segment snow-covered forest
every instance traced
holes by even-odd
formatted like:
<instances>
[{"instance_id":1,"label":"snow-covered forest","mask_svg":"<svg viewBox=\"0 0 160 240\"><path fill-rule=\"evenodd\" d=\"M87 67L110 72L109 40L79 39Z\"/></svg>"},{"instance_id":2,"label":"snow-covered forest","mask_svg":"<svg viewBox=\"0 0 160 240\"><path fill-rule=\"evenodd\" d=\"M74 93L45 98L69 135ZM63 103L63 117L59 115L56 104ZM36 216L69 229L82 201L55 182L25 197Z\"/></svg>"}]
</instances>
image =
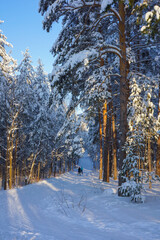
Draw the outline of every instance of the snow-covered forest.
<instances>
[{"instance_id":1,"label":"snow-covered forest","mask_svg":"<svg viewBox=\"0 0 160 240\"><path fill-rule=\"evenodd\" d=\"M132 208L138 212L141 207L135 203L147 203L147 196L154 206L154 195L156 207L160 202L160 0L39 0L39 12L43 17L43 27L48 33L52 28L54 22L60 22L62 28L57 39L50 48L54 59L52 73L45 73L42 61L38 59L38 65L35 69L32 63L32 58L28 49L24 50L23 59L19 64L8 52L8 48L15 47L7 41L5 34L0 29L0 190L9 190L0 192L3 206L8 194L13 194L13 198L17 198L16 188L20 187L32 194L38 194L45 184L56 192L54 185L56 180L61 179L57 184L59 189L60 181L77 181L77 185L83 183L83 191L89 191L84 187L88 180L94 185L95 195L89 194L90 198L102 195L102 206L104 200L113 201L113 205L117 205L118 210L117 214L127 211L120 206L126 203L127 209ZM49 203L40 202L42 209L52 203L51 212L57 215L59 210L65 218L72 217L70 209L76 207L82 217L87 208L87 220L95 224L95 229L102 228L99 239L105 239L104 229L106 224L102 207L101 211L103 220L92 220L91 207L95 208L91 200L88 210L84 192L77 203L66 199L66 183L59 199L52 201L55 196L48 195ZM73 237L57 237L57 235L52 238L50 232L48 238L40 235L33 235L21 236L15 234L14 238L0 231L1 239L51 239L60 240L65 239L69 240ZM158 232L152 237L155 227L143 238L143 232L138 232L135 238L132 236L136 233L135 226L131 239L160 239ZM151 220L155 215L156 221L160 221L160 211L158 218L152 205L150 212L147 204L146 218L148 213ZM85 176L77 176L77 167L83 165ZM98 239L98 237L82 237L72 234L78 239ZM108 239L118 239L119 234L117 231L114 236L110 234ZM91 167L86 171L85 167L89 161ZM142 221L134 217L128 221ZM65 231L72 222L71 218L69 222L65 227ZM80 218L80 222L82 229L84 219ZM122 232L124 226L120 225L118 230ZM32 186L23 187L31 183L37 183ZM68 188L68 193L72 190L71 183ZM120 239L129 239L127 234ZM5 24L1 18L0 25ZM148 229L148 223L143 227ZM84 154L90 156L82 158ZM111 232L113 226L109 224ZM16 217L18 223L21 219ZM74 226L74 231L79 226ZM30 221L23 215L25 220ZM61 224L59 219L57 225ZM22 197L23 202L26 197ZM13 201L13 205L18 203ZM131 231L129 226L127 231Z\"/></svg>"}]
</instances>

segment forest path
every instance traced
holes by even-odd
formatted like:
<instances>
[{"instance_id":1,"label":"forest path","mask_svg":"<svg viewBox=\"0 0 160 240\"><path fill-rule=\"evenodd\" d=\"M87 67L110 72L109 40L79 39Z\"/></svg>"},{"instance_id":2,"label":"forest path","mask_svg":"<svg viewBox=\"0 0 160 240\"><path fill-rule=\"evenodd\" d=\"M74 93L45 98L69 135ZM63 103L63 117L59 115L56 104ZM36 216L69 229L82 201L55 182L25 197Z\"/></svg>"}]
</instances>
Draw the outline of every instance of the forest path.
<instances>
[{"instance_id":1,"label":"forest path","mask_svg":"<svg viewBox=\"0 0 160 240\"><path fill-rule=\"evenodd\" d=\"M80 160L84 168L84 173L81 177L77 174L77 170L64 174L59 177L53 178L20 188L4 191L0 191L0 240L88 240L144 240L160 240L160 184L153 184L153 190L147 190L146 194L146 202L142 204L131 203L129 198L121 198L117 196L117 181L112 181L108 184L103 182L98 179L98 173L84 167L85 158Z\"/></svg>"}]
</instances>

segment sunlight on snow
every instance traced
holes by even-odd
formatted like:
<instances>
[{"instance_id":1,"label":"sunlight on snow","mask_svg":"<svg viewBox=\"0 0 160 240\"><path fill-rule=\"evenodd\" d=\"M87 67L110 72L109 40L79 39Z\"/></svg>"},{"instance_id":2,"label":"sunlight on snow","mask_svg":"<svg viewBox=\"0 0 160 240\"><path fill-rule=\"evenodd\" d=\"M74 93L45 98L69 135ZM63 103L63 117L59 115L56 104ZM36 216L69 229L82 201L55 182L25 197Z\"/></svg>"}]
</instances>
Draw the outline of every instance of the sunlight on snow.
<instances>
[{"instance_id":1,"label":"sunlight on snow","mask_svg":"<svg viewBox=\"0 0 160 240\"><path fill-rule=\"evenodd\" d=\"M22 222L28 226L29 226L30 230L33 230L31 223L27 215L24 210L19 198L17 191L17 189L13 189L15 190L9 190L7 193L8 209L9 215L11 219L11 223L13 224L20 225L22 224ZM15 220L15 219L18 219L16 223Z\"/></svg>"},{"instance_id":2,"label":"sunlight on snow","mask_svg":"<svg viewBox=\"0 0 160 240\"><path fill-rule=\"evenodd\" d=\"M46 185L51 188L51 189L55 191L59 191L59 189L55 187L50 183L45 180L44 180L39 184L43 184Z\"/></svg>"}]
</instances>

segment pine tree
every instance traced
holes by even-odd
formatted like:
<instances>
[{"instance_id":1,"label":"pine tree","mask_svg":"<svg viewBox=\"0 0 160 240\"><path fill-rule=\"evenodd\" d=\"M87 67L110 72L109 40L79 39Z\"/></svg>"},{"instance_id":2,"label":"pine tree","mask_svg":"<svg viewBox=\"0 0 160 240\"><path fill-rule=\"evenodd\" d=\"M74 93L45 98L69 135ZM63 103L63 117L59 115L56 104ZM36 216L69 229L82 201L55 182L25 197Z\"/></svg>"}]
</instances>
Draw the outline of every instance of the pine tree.
<instances>
[{"instance_id":1,"label":"pine tree","mask_svg":"<svg viewBox=\"0 0 160 240\"><path fill-rule=\"evenodd\" d=\"M118 90L119 97L118 98L120 105L119 112L120 116L116 117L119 124L119 132L118 136L119 142L119 168L122 169L123 161L126 157L125 147L128 128L127 115L128 114L127 107L129 95L129 81L128 72L144 75L148 75L145 79L151 74L153 73L153 69L157 69L157 64L154 60L156 52L153 48L149 51L145 47L145 42L147 37L141 34L143 24L140 20L140 16L146 14L146 11L154 6L155 0L151 4L145 0L143 5L140 1L79 1L62 1L60 5L57 1L48 1L40 0L40 13L45 14L44 23L44 28L49 31L54 21L58 21L61 16L66 24L65 32L61 31L68 37L69 41L68 47L64 55L63 52L63 47L65 43L63 33L55 45L54 50L58 44L57 52L60 51L59 65L56 71L53 72L54 79L54 83L64 83L63 81L66 69L75 76L74 80L71 85L69 81L69 84L71 89L79 85L73 84L76 80L82 79L86 82L91 80L95 82L93 89L97 92L94 88L97 85L103 82L98 80L96 74L99 70L99 76L100 78L104 76L108 79L106 74L103 74L103 69L107 73L109 68L106 62L107 61L115 59L118 63L112 69L112 74L115 74L119 79L117 81L119 85ZM99 58L97 54L96 44L92 46L92 41L90 38L91 44L90 52L87 57L87 64L88 68L81 67L84 60L81 56L78 48L74 48L74 44L70 43L77 43L77 39L81 43L86 43L84 35L85 32L91 30L95 35L100 32L101 40L97 45L100 51L98 52ZM110 40L111 38L107 36L107 31L103 33L104 26L108 26L107 23L111 23L117 33L113 42L115 44L111 44ZM101 66L100 70L96 67L97 59L105 58L105 66ZM152 18L157 27L157 18L160 9L156 7L156 12L153 14L156 18ZM75 38L75 26L81 27L82 31ZM83 88L79 88L84 95L85 90L90 88L82 83ZM119 179L119 186L123 183L124 179L121 172ZM149 64L148 55L153 60L153 64ZM62 91L65 96L67 89L64 87L59 89L66 89ZM149 73L150 68L146 71L146 66L151 66L152 68ZM74 22L75 15L78 16L78 20ZM77 55L72 56L75 50ZM112 83L111 90L115 89ZM118 23L118 28L116 27L114 23ZM157 31L155 37L158 39ZM70 27L71 22L75 23ZM135 24L139 21L139 26ZM106 100L107 93L104 95ZM86 76L81 74L85 72ZM115 80L113 76L110 79ZM96 52L92 53L96 48ZM75 72L71 72L73 68ZM62 74L62 78L58 77ZM72 65L76 66L74 69ZM67 57L69 61L67 63ZM100 111L103 105L102 103Z\"/></svg>"},{"instance_id":2,"label":"pine tree","mask_svg":"<svg viewBox=\"0 0 160 240\"><path fill-rule=\"evenodd\" d=\"M14 98L14 75L13 70L16 66L16 61L7 53L6 48L7 47L12 47L12 45L7 42L6 37L2 32L0 29L0 84L1 88L0 95L0 131L1 135L0 142L1 162L2 166L2 178L4 189L7 189L8 173L8 168L9 170L9 186L11 189L12 185L12 164L13 156L14 138L14 134L16 127L16 119L18 112L16 104ZM1 21L0 21L1 24L3 22Z\"/></svg>"}]
</instances>

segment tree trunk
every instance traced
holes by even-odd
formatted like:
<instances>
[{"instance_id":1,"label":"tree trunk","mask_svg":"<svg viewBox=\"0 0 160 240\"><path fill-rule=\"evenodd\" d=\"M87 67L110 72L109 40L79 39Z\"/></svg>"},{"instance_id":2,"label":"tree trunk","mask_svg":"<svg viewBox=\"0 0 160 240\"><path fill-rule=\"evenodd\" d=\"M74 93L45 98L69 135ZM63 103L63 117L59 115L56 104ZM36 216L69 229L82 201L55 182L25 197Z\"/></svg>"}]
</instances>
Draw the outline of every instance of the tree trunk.
<instances>
[{"instance_id":1,"label":"tree trunk","mask_svg":"<svg viewBox=\"0 0 160 240\"><path fill-rule=\"evenodd\" d=\"M17 155L18 141L18 133L16 133L15 149L13 156L13 183L15 187L16 185L16 165Z\"/></svg>"},{"instance_id":2,"label":"tree trunk","mask_svg":"<svg viewBox=\"0 0 160 240\"><path fill-rule=\"evenodd\" d=\"M100 146L100 166L99 175L99 179L102 180L102 176L103 166L103 156L102 141L102 128L101 117L100 108L98 109L99 117L99 132Z\"/></svg>"},{"instance_id":3,"label":"tree trunk","mask_svg":"<svg viewBox=\"0 0 160 240\"><path fill-rule=\"evenodd\" d=\"M115 119L113 109L113 103L112 106L112 134L113 138L112 142L113 146L112 148L113 152L113 170L114 180L117 180L117 155L116 150L117 152L116 148L117 150L116 137L116 132L115 123Z\"/></svg>"},{"instance_id":4,"label":"tree trunk","mask_svg":"<svg viewBox=\"0 0 160 240\"><path fill-rule=\"evenodd\" d=\"M61 175L62 161L61 161L61 158L59 158L59 175ZM73 170L73 160L72 160L72 170ZM72 158L73 159L73 158Z\"/></svg>"},{"instance_id":5,"label":"tree trunk","mask_svg":"<svg viewBox=\"0 0 160 240\"><path fill-rule=\"evenodd\" d=\"M54 167L54 177L56 177L57 165L57 158L55 156Z\"/></svg>"},{"instance_id":6,"label":"tree trunk","mask_svg":"<svg viewBox=\"0 0 160 240\"><path fill-rule=\"evenodd\" d=\"M157 142L157 155L156 168L156 173L160 178L160 134Z\"/></svg>"},{"instance_id":7,"label":"tree trunk","mask_svg":"<svg viewBox=\"0 0 160 240\"><path fill-rule=\"evenodd\" d=\"M40 162L38 162L38 168L37 181L41 180L40 179Z\"/></svg>"},{"instance_id":8,"label":"tree trunk","mask_svg":"<svg viewBox=\"0 0 160 240\"><path fill-rule=\"evenodd\" d=\"M5 186L6 178L5 174L6 166L6 152L3 148L2 153L3 161L5 158L5 162L4 160L2 166L3 166L2 171L3 171L2 178L2 185L4 190L5 190Z\"/></svg>"},{"instance_id":9,"label":"tree trunk","mask_svg":"<svg viewBox=\"0 0 160 240\"><path fill-rule=\"evenodd\" d=\"M109 180L108 167L108 149L107 134L107 101L105 100L103 107L103 129L104 149L103 161L104 167L103 177L103 181L106 181L107 183L108 178Z\"/></svg>"},{"instance_id":10,"label":"tree trunk","mask_svg":"<svg viewBox=\"0 0 160 240\"><path fill-rule=\"evenodd\" d=\"M152 170L151 157L151 147L150 136L148 136L148 159L149 173L149 187L151 190L152 186L152 181L151 183L152 178L151 174Z\"/></svg>"},{"instance_id":11,"label":"tree trunk","mask_svg":"<svg viewBox=\"0 0 160 240\"><path fill-rule=\"evenodd\" d=\"M121 133L120 140L120 155L119 168L121 171L122 167L124 158L125 160L126 154L123 148L126 141L126 136L128 128L127 119L127 106L129 90L128 82L127 77L127 73L129 69L128 63L126 57L126 46L125 27L125 11L124 2L121 0L119 2L119 14L121 17L121 21L119 21L119 39L121 52L122 58L120 58L120 76L121 74L120 81L120 135ZM123 182L124 181L120 173L119 178L119 185L120 187ZM120 190L118 194L119 196L121 195Z\"/></svg>"},{"instance_id":12,"label":"tree trunk","mask_svg":"<svg viewBox=\"0 0 160 240\"><path fill-rule=\"evenodd\" d=\"M156 173L160 178L160 133L158 138L157 145L157 152L156 159L157 157L156 162ZM160 119L160 83L159 85L159 101L158 105L159 103L158 108L158 119Z\"/></svg>"},{"instance_id":13,"label":"tree trunk","mask_svg":"<svg viewBox=\"0 0 160 240\"><path fill-rule=\"evenodd\" d=\"M17 166L17 186L19 186L19 181L20 183L19 178L20 180L19 171L19 163Z\"/></svg>"},{"instance_id":14,"label":"tree trunk","mask_svg":"<svg viewBox=\"0 0 160 240\"><path fill-rule=\"evenodd\" d=\"M12 168L13 154L13 138L12 134L11 134L9 142L10 142L9 157L10 168L9 169L9 189L13 188L12 187Z\"/></svg>"},{"instance_id":15,"label":"tree trunk","mask_svg":"<svg viewBox=\"0 0 160 240\"><path fill-rule=\"evenodd\" d=\"M65 173L65 157L63 157L63 173Z\"/></svg>"},{"instance_id":16,"label":"tree trunk","mask_svg":"<svg viewBox=\"0 0 160 240\"><path fill-rule=\"evenodd\" d=\"M51 162L49 170L49 179L51 177L53 170L53 162Z\"/></svg>"},{"instance_id":17,"label":"tree trunk","mask_svg":"<svg viewBox=\"0 0 160 240\"><path fill-rule=\"evenodd\" d=\"M7 145L6 156L5 171L5 179L4 186L4 190L7 190L8 180L8 166L9 152L9 146L10 148L9 143L9 136L7 136Z\"/></svg>"},{"instance_id":18,"label":"tree trunk","mask_svg":"<svg viewBox=\"0 0 160 240\"><path fill-rule=\"evenodd\" d=\"M112 177L112 170L113 164L112 149L112 113L111 115L112 107L112 103L111 105L112 100L110 98L108 113L108 129L107 134L108 132L108 138L107 136L108 142L107 140L108 144L109 158L109 176Z\"/></svg>"}]
</instances>

